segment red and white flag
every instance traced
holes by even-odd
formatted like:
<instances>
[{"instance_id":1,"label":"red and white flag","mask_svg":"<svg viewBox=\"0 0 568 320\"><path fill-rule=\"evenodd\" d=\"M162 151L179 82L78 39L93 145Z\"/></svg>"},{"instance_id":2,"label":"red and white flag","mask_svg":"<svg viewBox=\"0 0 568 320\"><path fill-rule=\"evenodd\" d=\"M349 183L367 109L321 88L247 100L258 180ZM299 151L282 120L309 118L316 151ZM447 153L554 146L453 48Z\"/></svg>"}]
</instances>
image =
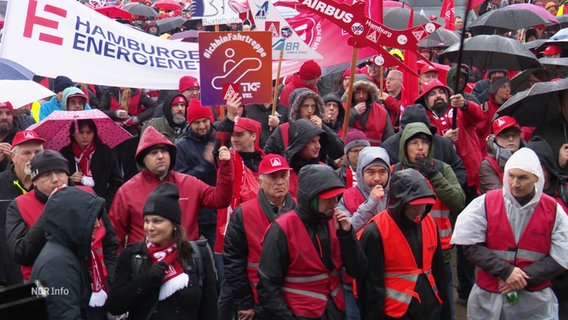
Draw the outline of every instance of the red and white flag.
<instances>
[{"instance_id":1,"label":"red and white flag","mask_svg":"<svg viewBox=\"0 0 568 320\"><path fill-rule=\"evenodd\" d=\"M444 28L448 30L455 30L454 26L455 12L454 0L444 0L444 1L442 5L440 15L444 20Z\"/></svg>"}]
</instances>

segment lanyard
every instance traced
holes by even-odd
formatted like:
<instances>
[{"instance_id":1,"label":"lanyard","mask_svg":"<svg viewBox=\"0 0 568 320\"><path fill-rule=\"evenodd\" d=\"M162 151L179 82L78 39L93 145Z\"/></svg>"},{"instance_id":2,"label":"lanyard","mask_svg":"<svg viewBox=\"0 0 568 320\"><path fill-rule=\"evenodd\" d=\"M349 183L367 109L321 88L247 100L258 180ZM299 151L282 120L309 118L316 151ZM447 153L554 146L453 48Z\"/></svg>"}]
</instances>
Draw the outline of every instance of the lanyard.
<instances>
[{"instance_id":1,"label":"lanyard","mask_svg":"<svg viewBox=\"0 0 568 320\"><path fill-rule=\"evenodd\" d=\"M20 180L16 179L13 181L13 185L17 186L20 190L23 193L21 194L26 194L28 191L20 185L19 181Z\"/></svg>"}]
</instances>

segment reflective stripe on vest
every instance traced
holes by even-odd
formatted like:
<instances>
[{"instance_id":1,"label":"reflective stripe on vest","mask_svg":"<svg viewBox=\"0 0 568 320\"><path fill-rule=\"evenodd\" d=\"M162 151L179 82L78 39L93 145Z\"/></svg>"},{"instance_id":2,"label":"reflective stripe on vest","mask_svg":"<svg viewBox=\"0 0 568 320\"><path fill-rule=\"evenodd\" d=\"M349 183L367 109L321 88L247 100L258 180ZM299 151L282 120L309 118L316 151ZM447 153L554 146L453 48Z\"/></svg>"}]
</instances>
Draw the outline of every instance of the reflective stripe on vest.
<instances>
[{"instance_id":1,"label":"reflective stripe on vest","mask_svg":"<svg viewBox=\"0 0 568 320\"><path fill-rule=\"evenodd\" d=\"M422 229L422 259L423 263L422 268L418 268L413 252L404 235L387 211L386 210L374 216L371 220L375 222L381 236L385 258L385 289L386 293L385 304L385 312L387 316L395 318L403 317L407 311L412 298L421 301L420 295L415 290L417 280L421 274L425 275L433 291L435 297L439 304L442 304L431 270L432 262L438 243L436 224L432 215L426 215L421 223Z\"/></svg>"},{"instance_id":2,"label":"reflective stripe on vest","mask_svg":"<svg viewBox=\"0 0 568 320\"><path fill-rule=\"evenodd\" d=\"M332 276L336 276L340 273L335 271L330 274L328 273L321 273L323 274L307 277L285 277L284 280L288 282L300 283L305 282L310 282L323 280L327 278L331 275Z\"/></svg>"},{"instance_id":3,"label":"reflective stripe on vest","mask_svg":"<svg viewBox=\"0 0 568 320\"><path fill-rule=\"evenodd\" d=\"M433 206L429 214L433 217L438 229L440 240L442 245L442 249L446 250L452 247L450 243L451 237L453 231L450 218L450 212L448 208L444 206L439 198L436 198L436 202Z\"/></svg>"},{"instance_id":4,"label":"reflective stripe on vest","mask_svg":"<svg viewBox=\"0 0 568 320\"><path fill-rule=\"evenodd\" d=\"M329 221L327 225L331 252L331 258L335 269L330 272L322 262L306 228L296 212L292 211L279 216L275 221L282 229L286 237L290 262L288 266L282 287L282 295L292 313L297 317L320 318L325 312L328 299L332 299L336 307L341 311L346 310L340 276L340 269L343 265L339 242L336 234L333 220Z\"/></svg>"},{"instance_id":5,"label":"reflective stripe on vest","mask_svg":"<svg viewBox=\"0 0 568 320\"><path fill-rule=\"evenodd\" d=\"M514 261L517 259L523 259L527 260L536 261L543 259L547 255L545 254L533 251L521 249L516 250L518 251L495 250L491 251L502 259L508 261Z\"/></svg>"},{"instance_id":6,"label":"reflective stripe on vest","mask_svg":"<svg viewBox=\"0 0 568 320\"><path fill-rule=\"evenodd\" d=\"M541 260L549 254L551 245L551 236L555 221L557 204L554 198L543 194L531 215L527 224L517 243L507 215L502 189L487 191L485 199L485 207L487 226L485 246L506 262L522 269L531 265L535 262ZM491 292L499 292L498 284L500 279L479 268L476 281L479 287ZM541 290L552 285L550 281L545 281L537 285L528 287L525 290L534 291Z\"/></svg>"}]
</instances>

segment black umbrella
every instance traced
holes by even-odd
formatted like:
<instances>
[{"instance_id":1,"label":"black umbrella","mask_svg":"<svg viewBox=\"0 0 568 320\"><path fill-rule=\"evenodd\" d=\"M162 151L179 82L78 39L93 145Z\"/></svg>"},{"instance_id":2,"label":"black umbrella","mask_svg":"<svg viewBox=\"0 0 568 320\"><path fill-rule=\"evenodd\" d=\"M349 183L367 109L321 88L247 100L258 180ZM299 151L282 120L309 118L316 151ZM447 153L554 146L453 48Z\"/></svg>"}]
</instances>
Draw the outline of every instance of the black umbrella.
<instances>
[{"instance_id":1,"label":"black umbrella","mask_svg":"<svg viewBox=\"0 0 568 320\"><path fill-rule=\"evenodd\" d=\"M169 31L177 28L183 25L188 19L181 17L172 17L163 19L155 21L157 24L161 33Z\"/></svg>"},{"instance_id":2,"label":"black umbrella","mask_svg":"<svg viewBox=\"0 0 568 320\"><path fill-rule=\"evenodd\" d=\"M512 70L523 70L529 68L541 66L534 54L523 46L518 40L504 37L497 35L479 35L464 40L462 63L478 67L485 70L491 68L500 68ZM447 58L454 63L457 59L459 50L459 42L447 48L441 55L440 58Z\"/></svg>"},{"instance_id":3,"label":"black umbrella","mask_svg":"<svg viewBox=\"0 0 568 320\"><path fill-rule=\"evenodd\" d=\"M515 94L521 91L527 90L531 86L530 79L531 75L535 75L538 78L542 78L542 80L536 82L547 81L553 78L551 77L549 72L543 68L532 68L524 70L511 79L511 94Z\"/></svg>"},{"instance_id":4,"label":"black umbrella","mask_svg":"<svg viewBox=\"0 0 568 320\"><path fill-rule=\"evenodd\" d=\"M468 29L477 34L484 32L485 33L494 33L495 29L506 30L516 30L537 25L544 25L552 22L557 23L558 21L553 17L549 19L543 15L539 14L524 7L512 6L508 6L496 10L492 10L482 15L472 22Z\"/></svg>"},{"instance_id":5,"label":"black umbrella","mask_svg":"<svg viewBox=\"0 0 568 320\"><path fill-rule=\"evenodd\" d=\"M146 4L137 3L131 2L133 3L127 3L121 8L129 12L134 15L148 17L154 17L158 16L158 12L152 7L145 5Z\"/></svg>"},{"instance_id":6,"label":"black umbrella","mask_svg":"<svg viewBox=\"0 0 568 320\"><path fill-rule=\"evenodd\" d=\"M560 114L559 110L560 100L559 96L562 91L568 89L568 79L564 79L554 82L542 82L534 84L530 89L519 92L506 101L496 112L494 119L504 115L508 115L514 117L521 126L527 126L536 127L556 119Z\"/></svg>"},{"instance_id":7,"label":"black umbrella","mask_svg":"<svg viewBox=\"0 0 568 320\"><path fill-rule=\"evenodd\" d=\"M549 39L539 39L535 40L523 43L523 44L525 47L533 52L536 52L540 46L541 46Z\"/></svg>"},{"instance_id":8,"label":"black umbrella","mask_svg":"<svg viewBox=\"0 0 568 320\"><path fill-rule=\"evenodd\" d=\"M539 61L543 66L550 74L552 78L564 78L568 77L568 58L540 58Z\"/></svg>"},{"instance_id":9,"label":"black umbrella","mask_svg":"<svg viewBox=\"0 0 568 320\"><path fill-rule=\"evenodd\" d=\"M400 30L404 30L408 28L408 21L410 13L410 8L400 8L385 8L383 12L383 24L388 27L392 29ZM430 22L427 17L421 14L413 14L413 26L421 25Z\"/></svg>"},{"instance_id":10,"label":"black umbrella","mask_svg":"<svg viewBox=\"0 0 568 320\"><path fill-rule=\"evenodd\" d=\"M447 29L439 28L434 32L424 39L419 42L418 45L420 47L425 48L448 47L454 44L459 42L460 36L455 32Z\"/></svg>"}]
</instances>

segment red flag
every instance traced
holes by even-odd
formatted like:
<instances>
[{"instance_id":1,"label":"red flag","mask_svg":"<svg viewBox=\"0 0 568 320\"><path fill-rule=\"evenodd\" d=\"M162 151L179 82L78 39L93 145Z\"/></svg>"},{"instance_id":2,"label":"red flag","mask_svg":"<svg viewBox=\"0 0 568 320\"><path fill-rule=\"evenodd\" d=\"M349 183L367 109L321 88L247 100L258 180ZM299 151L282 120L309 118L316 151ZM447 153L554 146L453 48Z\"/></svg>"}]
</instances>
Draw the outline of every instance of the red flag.
<instances>
[{"instance_id":1,"label":"red flag","mask_svg":"<svg viewBox=\"0 0 568 320\"><path fill-rule=\"evenodd\" d=\"M455 30L454 25L455 13L454 0L444 0L443 4L441 8L440 17L444 18L444 28L448 30Z\"/></svg>"},{"instance_id":2,"label":"red flag","mask_svg":"<svg viewBox=\"0 0 568 320\"><path fill-rule=\"evenodd\" d=\"M483 0L468 0L467 10L471 10L482 4L485 1Z\"/></svg>"},{"instance_id":3,"label":"red flag","mask_svg":"<svg viewBox=\"0 0 568 320\"><path fill-rule=\"evenodd\" d=\"M401 108L414 104L414 102L419 93L418 86L418 82L419 80L417 76L409 72L405 72L402 69L403 73L403 87L401 103ZM412 50L404 50L404 63L412 70L417 70L417 61L416 54ZM408 26L412 28L414 10L410 8L410 13L409 17Z\"/></svg>"},{"instance_id":4,"label":"red flag","mask_svg":"<svg viewBox=\"0 0 568 320\"><path fill-rule=\"evenodd\" d=\"M382 24L383 22L383 0L368 0L366 1L365 2L365 11L366 16Z\"/></svg>"}]
</instances>

